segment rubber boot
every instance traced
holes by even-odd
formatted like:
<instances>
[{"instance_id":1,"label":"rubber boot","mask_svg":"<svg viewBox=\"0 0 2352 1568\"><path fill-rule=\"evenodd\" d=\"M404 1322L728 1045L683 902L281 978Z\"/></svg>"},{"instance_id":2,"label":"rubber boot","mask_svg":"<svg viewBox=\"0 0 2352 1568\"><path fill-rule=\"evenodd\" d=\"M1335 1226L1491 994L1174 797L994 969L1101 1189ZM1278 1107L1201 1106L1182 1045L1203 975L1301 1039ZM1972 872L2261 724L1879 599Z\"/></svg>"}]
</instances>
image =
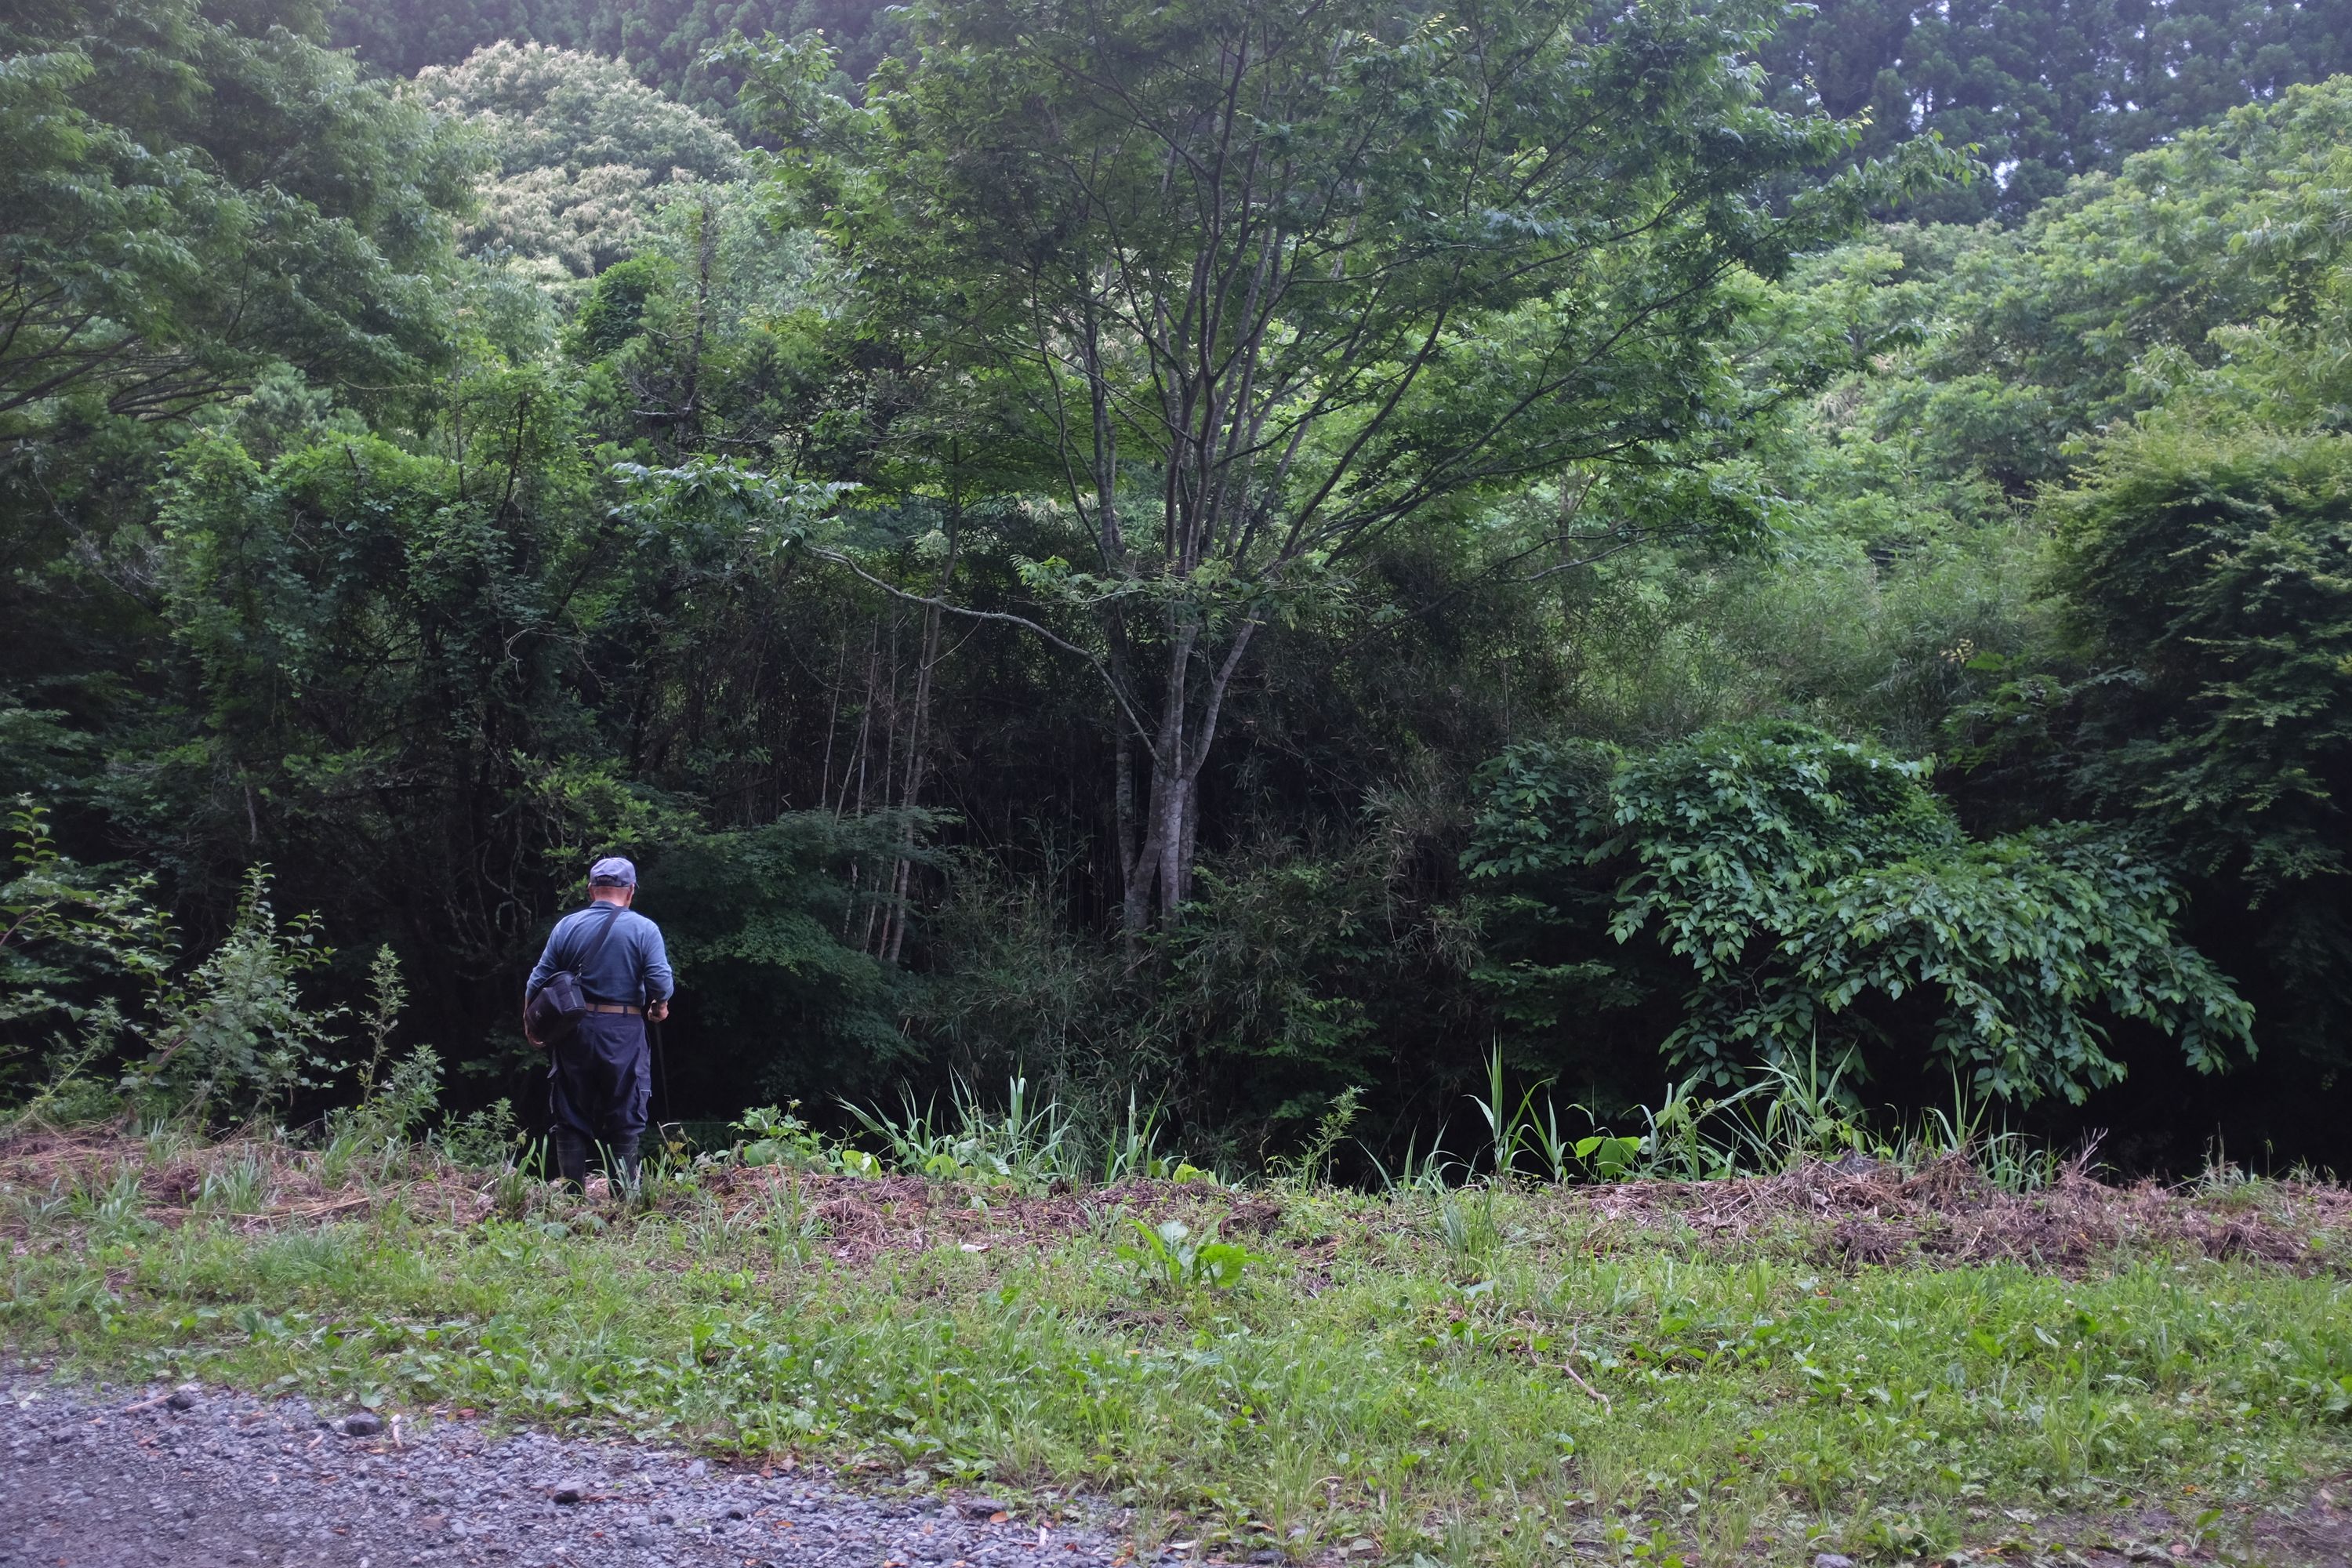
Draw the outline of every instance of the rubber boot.
<instances>
[{"instance_id":1,"label":"rubber boot","mask_svg":"<svg viewBox=\"0 0 2352 1568\"><path fill-rule=\"evenodd\" d=\"M559 1124L551 1131L560 1185L574 1195L584 1194L588 1153L586 1140L573 1129Z\"/></svg>"}]
</instances>

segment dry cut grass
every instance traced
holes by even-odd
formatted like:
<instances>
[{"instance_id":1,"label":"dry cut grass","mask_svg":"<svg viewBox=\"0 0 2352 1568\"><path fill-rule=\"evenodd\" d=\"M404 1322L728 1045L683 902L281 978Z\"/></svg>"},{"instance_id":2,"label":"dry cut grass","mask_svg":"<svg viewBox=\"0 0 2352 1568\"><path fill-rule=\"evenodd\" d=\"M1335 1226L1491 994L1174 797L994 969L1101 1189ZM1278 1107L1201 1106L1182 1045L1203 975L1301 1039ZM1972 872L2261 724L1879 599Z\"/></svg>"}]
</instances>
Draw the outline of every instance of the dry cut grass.
<instances>
[{"instance_id":1,"label":"dry cut grass","mask_svg":"<svg viewBox=\"0 0 2352 1568\"><path fill-rule=\"evenodd\" d=\"M1675 1234L1704 1254L1795 1251L1829 1267L2021 1265L2072 1277L2137 1256L2249 1261L2306 1274L2352 1271L2352 1186L2305 1179L2113 1184L2074 1163L2042 1191L2015 1193L1988 1181L1964 1155L1950 1154L1916 1170L1877 1161L1807 1162L1781 1173L1703 1182L1638 1180L1537 1189L1528 1194L1556 1223L1577 1228L1597 1254ZM0 1192L93 1194L134 1182L141 1217L170 1226L204 1215L255 1230L353 1215L397 1198L406 1210L462 1225L484 1223L516 1206L547 1203L545 1189L452 1164L407 1144L332 1172L322 1154L274 1139L165 1145L106 1129L32 1129L0 1144ZM1095 1229L1113 1211L1237 1240L1274 1237L1297 1202L1295 1192L1144 1180L1035 1193L899 1175L861 1176L721 1166L698 1173L695 1200L733 1219L789 1199L833 1262L859 1266L951 1243L970 1251L1049 1247ZM0 1234L26 1227L23 1205L0 1212Z\"/></svg>"}]
</instances>

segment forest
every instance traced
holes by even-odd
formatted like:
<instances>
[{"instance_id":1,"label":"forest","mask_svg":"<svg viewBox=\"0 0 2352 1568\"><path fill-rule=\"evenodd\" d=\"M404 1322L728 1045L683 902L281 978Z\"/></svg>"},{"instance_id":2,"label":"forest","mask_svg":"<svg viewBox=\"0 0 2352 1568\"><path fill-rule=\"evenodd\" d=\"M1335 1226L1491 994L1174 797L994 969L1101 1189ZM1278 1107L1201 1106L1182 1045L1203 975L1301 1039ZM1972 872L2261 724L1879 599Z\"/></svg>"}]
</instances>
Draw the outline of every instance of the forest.
<instances>
[{"instance_id":1,"label":"forest","mask_svg":"<svg viewBox=\"0 0 2352 1568\"><path fill-rule=\"evenodd\" d=\"M689 1124L797 1101L814 1121L1019 1078L1101 1140L1144 1108L1205 1167L1261 1170L1311 1145L1348 1175L1474 1136L1475 1111L1544 1087L1580 1131L1635 1131L1663 1108L1803 1074L1866 1123L1941 1114L2156 1174L2352 1159L2352 8L2281 0L1485 1L1469 8L1235 0L15 0L0 41L0 789L15 847L0 902L0 1102L67 1117L318 1118L370 1088L364 1038L438 1052L441 1116L545 1115L521 982L598 855L632 856L679 975L656 1110Z\"/></svg>"}]
</instances>

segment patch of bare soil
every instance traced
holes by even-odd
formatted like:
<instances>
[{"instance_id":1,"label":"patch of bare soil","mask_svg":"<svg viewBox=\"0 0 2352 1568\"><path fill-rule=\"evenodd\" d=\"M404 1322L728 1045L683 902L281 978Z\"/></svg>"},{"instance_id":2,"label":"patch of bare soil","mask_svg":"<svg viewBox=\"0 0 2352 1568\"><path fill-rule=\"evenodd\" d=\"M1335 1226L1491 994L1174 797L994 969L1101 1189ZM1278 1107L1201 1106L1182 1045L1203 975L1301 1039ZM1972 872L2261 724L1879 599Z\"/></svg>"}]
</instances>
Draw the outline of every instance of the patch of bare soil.
<instances>
[{"instance_id":1,"label":"patch of bare soil","mask_svg":"<svg viewBox=\"0 0 2352 1568\"><path fill-rule=\"evenodd\" d=\"M1773 1230L1797 1230L1824 1262L1841 1265L2024 1263L2045 1272L2076 1274L2126 1255L2197 1256L2256 1261L2302 1272L2352 1271L2352 1189L2333 1184L2266 1180L2223 1186L2113 1185L2074 1166L2042 1191L2019 1194L1989 1183L1963 1156L1953 1154L1916 1171L1864 1160L1808 1163L1783 1174L1710 1183L1635 1182L1578 1191L1593 1214L1618 1228L1637 1231L1678 1223L1708 1238L1741 1245Z\"/></svg>"},{"instance_id":2,"label":"patch of bare soil","mask_svg":"<svg viewBox=\"0 0 2352 1568\"><path fill-rule=\"evenodd\" d=\"M2341 1568L2352 1563L2352 1474L2336 1478L2329 1485L2321 1487L2304 1507L2289 1512L2268 1515L2255 1521L2244 1533L2249 1556L2257 1561L2322 1564Z\"/></svg>"},{"instance_id":3,"label":"patch of bare soil","mask_svg":"<svg viewBox=\"0 0 2352 1568\"><path fill-rule=\"evenodd\" d=\"M2126 1568L2147 1564L2245 1564L2271 1568L2352 1568L2352 1517L2343 1501L2352 1490L2352 1477L2338 1477L2298 1503L2236 1506L2198 1515L2152 1503L2105 1517L2011 1515L2012 1526L2004 1537L1950 1555L1944 1568Z\"/></svg>"},{"instance_id":4,"label":"patch of bare soil","mask_svg":"<svg viewBox=\"0 0 2352 1568\"><path fill-rule=\"evenodd\" d=\"M824 1251L839 1261L863 1265L886 1253L924 1251L950 1241L976 1253L1052 1245L1120 1208L1158 1222L1175 1217L1201 1230L1259 1237L1278 1226L1284 1210L1277 1197L1199 1184L1144 1181L1032 1195L1010 1188L932 1182L919 1177L831 1175L776 1168L715 1167L697 1173L699 1186L732 1217L752 1210L815 1221ZM152 1166L142 1140L105 1131L35 1130L0 1144L0 1191L58 1202L100 1202L126 1171L135 1179L137 1212L149 1220L173 1226L199 1214L257 1230L360 1213L396 1196L409 1214L477 1224L499 1211L498 1181L482 1173L434 1163L411 1151L388 1178L370 1183L351 1173L340 1187L326 1184L317 1154L274 1142L226 1142L189 1150ZM26 1234L27 1215L0 1208L0 1235ZM608 1196L601 1178L591 1178L590 1198Z\"/></svg>"},{"instance_id":5,"label":"patch of bare soil","mask_svg":"<svg viewBox=\"0 0 2352 1568\"><path fill-rule=\"evenodd\" d=\"M136 1211L147 1219L173 1226L196 1214L216 1215L252 1228L317 1222L381 1204L395 1191L412 1214L446 1214L454 1220L480 1219L494 1206L482 1175L441 1164L425 1165L404 1155L398 1178L370 1184L352 1175L338 1187L324 1182L318 1157L278 1142L233 1141L182 1150L159 1165L151 1164L144 1141L107 1131L34 1130L0 1142L0 1189L33 1200L105 1202L124 1172L134 1173ZM0 1235L25 1229L25 1215L0 1211Z\"/></svg>"},{"instance_id":6,"label":"patch of bare soil","mask_svg":"<svg viewBox=\"0 0 2352 1568\"><path fill-rule=\"evenodd\" d=\"M770 1168L735 1168L706 1173L702 1183L731 1216L753 1206L809 1214L824 1226L823 1248L839 1262L866 1263L885 1253L923 1251L950 1242L974 1253L1049 1247L1093 1226L1104 1213L1120 1209L1160 1221L1175 1217L1198 1229L1260 1234L1279 1223L1280 1205L1265 1196L1192 1184L1142 1181L1033 1195L1001 1187L979 1187L898 1175L876 1177L815 1174Z\"/></svg>"}]
</instances>

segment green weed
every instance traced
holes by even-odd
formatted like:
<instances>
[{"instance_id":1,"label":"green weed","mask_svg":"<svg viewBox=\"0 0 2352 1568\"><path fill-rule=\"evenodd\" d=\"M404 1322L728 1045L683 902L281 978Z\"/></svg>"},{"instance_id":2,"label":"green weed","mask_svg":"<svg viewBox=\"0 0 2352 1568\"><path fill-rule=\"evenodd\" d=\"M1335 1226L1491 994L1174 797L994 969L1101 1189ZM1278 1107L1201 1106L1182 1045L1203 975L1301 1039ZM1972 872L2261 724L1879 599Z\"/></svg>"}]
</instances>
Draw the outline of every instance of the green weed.
<instances>
[{"instance_id":1,"label":"green weed","mask_svg":"<svg viewBox=\"0 0 2352 1568\"><path fill-rule=\"evenodd\" d=\"M1323 1184L1328 1173L1332 1153L1358 1116L1360 1103L1360 1089L1351 1084L1336 1096L1305 1144L1295 1153L1277 1157L1269 1164L1269 1174L1275 1184L1295 1188L1311 1188Z\"/></svg>"},{"instance_id":2,"label":"green weed","mask_svg":"<svg viewBox=\"0 0 2352 1568\"><path fill-rule=\"evenodd\" d=\"M349 1178L352 1165L367 1139L365 1131L358 1127L343 1126L331 1132L320 1147L318 1157L318 1170L320 1184L330 1190L340 1189Z\"/></svg>"},{"instance_id":3,"label":"green weed","mask_svg":"<svg viewBox=\"0 0 2352 1568\"><path fill-rule=\"evenodd\" d=\"M272 1168L260 1152L249 1147L241 1150L234 1159L215 1164L204 1174L195 1206L199 1211L223 1215L248 1215L266 1207Z\"/></svg>"},{"instance_id":4,"label":"green weed","mask_svg":"<svg viewBox=\"0 0 2352 1568\"><path fill-rule=\"evenodd\" d=\"M447 1121L432 1135L432 1144L450 1163L467 1169L511 1169L522 1140L512 1104L503 1097L488 1107Z\"/></svg>"},{"instance_id":5,"label":"green weed","mask_svg":"<svg viewBox=\"0 0 2352 1568\"><path fill-rule=\"evenodd\" d=\"M1220 1241L1195 1241L1190 1227L1181 1221L1169 1220L1155 1226L1139 1219L1129 1219L1129 1226L1139 1239L1134 1244L1122 1244L1115 1249L1118 1257L1131 1265L1140 1278L1171 1289L1199 1288L1231 1289L1241 1284L1247 1266L1263 1260L1241 1245Z\"/></svg>"},{"instance_id":6,"label":"green weed","mask_svg":"<svg viewBox=\"0 0 2352 1568\"><path fill-rule=\"evenodd\" d=\"M762 1187L757 1206L748 1212L757 1232L766 1244L772 1264L778 1266L803 1262L813 1244L826 1235L826 1226L806 1203L797 1172Z\"/></svg>"},{"instance_id":7,"label":"green weed","mask_svg":"<svg viewBox=\"0 0 2352 1568\"><path fill-rule=\"evenodd\" d=\"M1069 1118L1056 1101L1035 1105L1024 1077L1010 1079L1005 1110L998 1113L986 1109L966 1081L955 1079L949 1113L940 1117L935 1103L918 1108L908 1095L899 1118L844 1100L843 1107L885 1147L885 1160L899 1171L937 1180L1007 1185L1035 1193L1057 1182L1083 1180Z\"/></svg>"},{"instance_id":8,"label":"green weed","mask_svg":"<svg viewBox=\"0 0 2352 1568\"><path fill-rule=\"evenodd\" d=\"M739 1136L728 1157L746 1167L784 1166L793 1169L864 1175L878 1173L882 1165L874 1156L818 1133L798 1115L798 1100L782 1109L772 1106L750 1109L730 1127Z\"/></svg>"},{"instance_id":9,"label":"green weed","mask_svg":"<svg viewBox=\"0 0 2352 1568\"><path fill-rule=\"evenodd\" d=\"M89 1226L93 1237L109 1238L139 1217L142 1202L139 1168L127 1164L117 1169L110 1182L102 1186L87 1186L74 1193L66 1211Z\"/></svg>"}]
</instances>

